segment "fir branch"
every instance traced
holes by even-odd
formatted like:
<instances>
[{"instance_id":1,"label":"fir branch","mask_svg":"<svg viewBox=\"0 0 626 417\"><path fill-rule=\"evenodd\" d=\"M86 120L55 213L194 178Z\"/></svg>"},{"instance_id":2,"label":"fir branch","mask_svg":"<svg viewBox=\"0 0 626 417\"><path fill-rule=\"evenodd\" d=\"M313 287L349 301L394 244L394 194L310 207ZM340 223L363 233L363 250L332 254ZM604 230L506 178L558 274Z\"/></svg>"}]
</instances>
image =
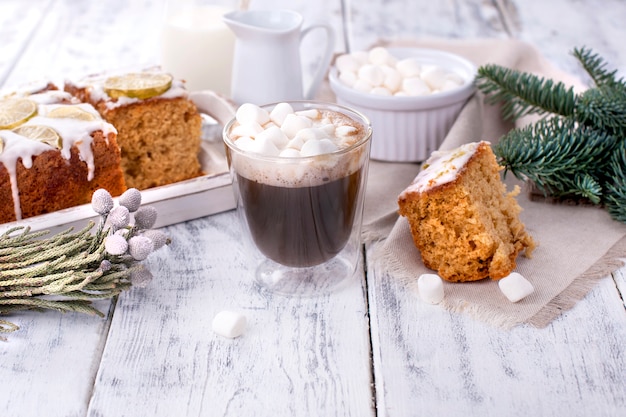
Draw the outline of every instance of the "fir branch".
<instances>
[{"instance_id":1,"label":"fir branch","mask_svg":"<svg viewBox=\"0 0 626 417\"><path fill-rule=\"evenodd\" d=\"M573 120L556 117L542 119L533 125L511 131L494 146L494 151L500 164L520 179L533 181L542 192L559 196L573 194L585 197L598 204L601 199L602 188L599 183L600 176L608 161L602 162L605 155L610 154L611 149L615 146L616 139L603 132L577 125Z\"/></svg>"},{"instance_id":2,"label":"fir branch","mask_svg":"<svg viewBox=\"0 0 626 417\"><path fill-rule=\"evenodd\" d=\"M526 73L496 65L492 64L481 66L478 70L476 81L477 88L485 94L489 103L503 103L502 111L504 119L515 120L525 115L534 114L542 115L549 113L558 114L564 116L571 116L576 106L576 97L572 87L568 88L561 82L556 83L549 79L542 78L532 74Z\"/></svg>"},{"instance_id":3,"label":"fir branch","mask_svg":"<svg viewBox=\"0 0 626 417\"><path fill-rule=\"evenodd\" d=\"M603 86L597 88L589 89L580 95L576 107L576 118L579 122L588 126L592 126L597 129L606 131L615 136L622 137L626 137L626 91L621 91Z\"/></svg>"},{"instance_id":4,"label":"fir branch","mask_svg":"<svg viewBox=\"0 0 626 417\"><path fill-rule=\"evenodd\" d=\"M515 119L532 112L546 116L532 126L510 132L493 148L502 166L522 180L531 181L545 194L556 196L575 195L586 198L595 203L603 204L614 219L626 223L626 149L626 80L616 78L617 71L607 69L606 63L589 49L579 48L572 52L596 85L578 95L560 83L494 65L485 65L478 70L477 86L485 94L488 102L502 104L504 118Z\"/></svg>"},{"instance_id":5,"label":"fir branch","mask_svg":"<svg viewBox=\"0 0 626 417\"><path fill-rule=\"evenodd\" d=\"M605 204L608 211L614 219L626 223L626 141L622 141L615 151L612 153L609 168L609 181L607 185Z\"/></svg>"},{"instance_id":6,"label":"fir branch","mask_svg":"<svg viewBox=\"0 0 626 417\"><path fill-rule=\"evenodd\" d=\"M617 70L610 71L606 69L607 63L598 55L593 53L591 49L584 48L574 48L572 53L579 62L583 68L591 78L596 87L607 86L612 87L618 84L624 84L622 79L616 80Z\"/></svg>"}]
</instances>

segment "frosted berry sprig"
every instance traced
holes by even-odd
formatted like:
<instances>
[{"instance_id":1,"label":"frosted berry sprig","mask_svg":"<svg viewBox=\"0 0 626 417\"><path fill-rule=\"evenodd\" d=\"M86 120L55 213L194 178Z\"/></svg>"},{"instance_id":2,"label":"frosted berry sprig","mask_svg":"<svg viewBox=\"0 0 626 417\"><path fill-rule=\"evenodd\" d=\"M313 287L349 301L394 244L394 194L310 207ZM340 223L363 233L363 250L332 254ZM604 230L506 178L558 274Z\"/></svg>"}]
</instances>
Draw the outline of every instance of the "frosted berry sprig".
<instances>
[{"instance_id":1,"label":"frosted berry sprig","mask_svg":"<svg viewBox=\"0 0 626 417\"><path fill-rule=\"evenodd\" d=\"M83 230L74 233L71 229L51 237L44 238L50 231L31 232L29 227L17 226L0 235L0 316L23 310L55 310L63 312L72 311L103 316L92 304L91 300L114 297L133 286L144 287L152 280L152 274L141 262L153 252L170 243L170 239L161 231L152 229L158 215L153 206L141 206L141 193L135 189L129 189L118 199L119 205L115 205L114 200L106 190L100 188L92 196L92 209L101 216L96 231L92 232L96 222L90 222ZM0 320L0 334L18 330L18 326L6 320Z\"/></svg>"}]
</instances>

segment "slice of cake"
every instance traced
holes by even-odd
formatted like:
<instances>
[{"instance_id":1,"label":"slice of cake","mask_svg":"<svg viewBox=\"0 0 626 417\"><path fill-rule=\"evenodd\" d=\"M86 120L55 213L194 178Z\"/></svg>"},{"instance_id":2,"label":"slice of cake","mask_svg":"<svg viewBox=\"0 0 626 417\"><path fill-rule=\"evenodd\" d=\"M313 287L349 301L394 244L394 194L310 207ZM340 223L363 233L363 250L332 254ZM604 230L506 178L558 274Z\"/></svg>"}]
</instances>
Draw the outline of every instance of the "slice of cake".
<instances>
[{"instance_id":1,"label":"slice of cake","mask_svg":"<svg viewBox=\"0 0 626 417\"><path fill-rule=\"evenodd\" d=\"M64 89L83 101L90 103L99 111L103 118L114 125L119 133L117 139L121 148L122 166L127 186L142 189L169 184L202 175L199 158L201 135L201 117L194 103L189 98L182 81L174 80L170 75L159 72L144 72L117 76L94 76L77 83L67 81Z\"/></svg>"},{"instance_id":2,"label":"slice of cake","mask_svg":"<svg viewBox=\"0 0 626 417\"><path fill-rule=\"evenodd\" d=\"M516 266L516 258L523 250L528 257L536 245L518 216L522 209L514 198L519 192L519 187L508 193L501 179L499 166L488 142L483 142L465 144L455 150L435 152L426 162L423 169L414 180L399 196L399 213L408 220L415 245L419 249L424 264L429 268L437 271L444 280L456 282L473 281L485 278L499 279L509 275Z\"/></svg>"},{"instance_id":3,"label":"slice of cake","mask_svg":"<svg viewBox=\"0 0 626 417\"><path fill-rule=\"evenodd\" d=\"M69 94L58 90L52 84L33 91L20 91L0 100L0 202L0 224L88 203L95 189L104 188L115 196L121 194L126 188L120 165L120 151L116 141L116 129L101 118L98 112L89 104L80 103Z\"/></svg>"}]
</instances>

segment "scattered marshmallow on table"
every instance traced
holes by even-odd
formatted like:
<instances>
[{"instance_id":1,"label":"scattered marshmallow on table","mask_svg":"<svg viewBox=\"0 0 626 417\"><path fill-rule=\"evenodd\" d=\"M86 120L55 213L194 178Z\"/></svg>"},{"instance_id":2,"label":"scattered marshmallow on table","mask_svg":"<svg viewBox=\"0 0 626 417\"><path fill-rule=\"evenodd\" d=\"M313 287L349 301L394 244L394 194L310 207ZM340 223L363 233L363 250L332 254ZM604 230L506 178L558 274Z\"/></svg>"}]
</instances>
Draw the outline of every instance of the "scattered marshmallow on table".
<instances>
[{"instance_id":1,"label":"scattered marshmallow on table","mask_svg":"<svg viewBox=\"0 0 626 417\"><path fill-rule=\"evenodd\" d=\"M226 338L235 338L241 336L244 332L247 322L246 317L242 314L234 311L224 310L217 313L212 322L212 328L215 333Z\"/></svg>"},{"instance_id":2,"label":"scattered marshmallow on table","mask_svg":"<svg viewBox=\"0 0 626 417\"><path fill-rule=\"evenodd\" d=\"M437 304L441 302L444 298L444 294L443 281L438 275L434 274L422 274L418 280L418 288L419 294L421 299L426 302L432 304Z\"/></svg>"},{"instance_id":3,"label":"scattered marshmallow on table","mask_svg":"<svg viewBox=\"0 0 626 417\"><path fill-rule=\"evenodd\" d=\"M360 51L338 56L334 63L338 71L338 78L345 85L358 91L379 95L412 96L423 96L460 87L464 84L463 78L455 72L439 66L420 62L418 58L412 58L396 59L385 47L375 47L368 52Z\"/></svg>"},{"instance_id":4,"label":"scattered marshmallow on table","mask_svg":"<svg viewBox=\"0 0 626 417\"><path fill-rule=\"evenodd\" d=\"M534 292L534 286L520 274L516 272L513 272L506 277L499 280L498 284L501 291L511 302L515 303L526 297Z\"/></svg>"}]
</instances>

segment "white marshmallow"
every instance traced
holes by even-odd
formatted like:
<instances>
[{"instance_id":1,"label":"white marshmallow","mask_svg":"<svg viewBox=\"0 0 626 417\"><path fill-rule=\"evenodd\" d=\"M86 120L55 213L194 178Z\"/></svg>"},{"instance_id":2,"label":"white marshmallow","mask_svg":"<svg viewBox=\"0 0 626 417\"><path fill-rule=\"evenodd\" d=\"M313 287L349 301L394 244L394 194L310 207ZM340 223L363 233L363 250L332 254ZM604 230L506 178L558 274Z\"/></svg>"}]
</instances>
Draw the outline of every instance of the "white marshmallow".
<instances>
[{"instance_id":1,"label":"white marshmallow","mask_svg":"<svg viewBox=\"0 0 626 417\"><path fill-rule=\"evenodd\" d=\"M335 133L336 127L334 123L329 123L322 125L319 129L323 130L327 136L328 137L333 136Z\"/></svg>"},{"instance_id":2,"label":"white marshmallow","mask_svg":"<svg viewBox=\"0 0 626 417\"><path fill-rule=\"evenodd\" d=\"M397 92L401 88L403 77L397 69L390 67L382 67L382 69L385 74L385 78L383 84L383 86L390 90L392 92Z\"/></svg>"},{"instance_id":3,"label":"white marshmallow","mask_svg":"<svg viewBox=\"0 0 626 417\"><path fill-rule=\"evenodd\" d=\"M274 126L266 129L261 132L256 136L256 140L269 140L274 143L277 148L283 148L287 144L289 140L283 131L278 126Z\"/></svg>"},{"instance_id":4,"label":"white marshmallow","mask_svg":"<svg viewBox=\"0 0 626 417\"><path fill-rule=\"evenodd\" d=\"M356 82L358 78L356 74L356 72L348 71L341 71L339 75L339 80L343 83L349 87L352 87Z\"/></svg>"},{"instance_id":5,"label":"white marshmallow","mask_svg":"<svg viewBox=\"0 0 626 417\"><path fill-rule=\"evenodd\" d=\"M395 91L394 96L401 97L408 97L409 95L404 91L401 90L396 92Z\"/></svg>"},{"instance_id":6,"label":"white marshmallow","mask_svg":"<svg viewBox=\"0 0 626 417\"><path fill-rule=\"evenodd\" d=\"M368 52L364 51L356 51L350 54L354 59L355 59L359 66L359 67L368 63L369 61L369 56Z\"/></svg>"},{"instance_id":7,"label":"white marshmallow","mask_svg":"<svg viewBox=\"0 0 626 417\"><path fill-rule=\"evenodd\" d=\"M268 156L277 156L281 153L279 149L274 143L270 137L264 136L266 137L258 137L254 140L255 144L255 148L254 151L261 154Z\"/></svg>"},{"instance_id":8,"label":"white marshmallow","mask_svg":"<svg viewBox=\"0 0 626 417\"><path fill-rule=\"evenodd\" d=\"M441 90L443 86L446 81L447 72L441 68L436 66L428 66L422 69L420 76L421 79L428 84L431 90Z\"/></svg>"},{"instance_id":9,"label":"white marshmallow","mask_svg":"<svg viewBox=\"0 0 626 417\"><path fill-rule=\"evenodd\" d=\"M356 73L358 70L361 64L357 58L351 54L345 54L337 57L335 61L335 66L341 73L345 72L349 72Z\"/></svg>"},{"instance_id":10,"label":"white marshmallow","mask_svg":"<svg viewBox=\"0 0 626 417\"><path fill-rule=\"evenodd\" d=\"M236 112L236 119L240 124L245 125L249 125L255 123L262 125L266 124L270 119L269 114L266 110L259 107L253 104L249 103L245 103L238 108Z\"/></svg>"},{"instance_id":11,"label":"white marshmallow","mask_svg":"<svg viewBox=\"0 0 626 417\"><path fill-rule=\"evenodd\" d=\"M411 77L418 77L422 70L422 66L420 62L415 58L408 58L400 60L396 64L396 68L404 78Z\"/></svg>"},{"instance_id":12,"label":"white marshmallow","mask_svg":"<svg viewBox=\"0 0 626 417\"><path fill-rule=\"evenodd\" d=\"M338 149L337 145L329 139L323 139L319 140L310 140L304 143L300 151L301 156L314 156L333 152Z\"/></svg>"},{"instance_id":13,"label":"white marshmallow","mask_svg":"<svg viewBox=\"0 0 626 417\"><path fill-rule=\"evenodd\" d=\"M355 134L358 130L358 129L352 126L348 125L341 125L343 126L338 126L335 130L336 135L339 136L347 136Z\"/></svg>"},{"instance_id":14,"label":"white marshmallow","mask_svg":"<svg viewBox=\"0 0 626 417\"><path fill-rule=\"evenodd\" d=\"M498 284L501 291L511 302L515 303L526 297L534 292L534 286L520 274L515 272L513 272L506 277L499 280Z\"/></svg>"},{"instance_id":15,"label":"white marshmallow","mask_svg":"<svg viewBox=\"0 0 626 417\"><path fill-rule=\"evenodd\" d=\"M299 152L305 142L305 140L301 137L296 136L296 137L292 139L287 143L286 148L291 148L296 150Z\"/></svg>"},{"instance_id":16,"label":"white marshmallow","mask_svg":"<svg viewBox=\"0 0 626 417\"><path fill-rule=\"evenodd\" d=\"M441 91L446 91L454 89L459 87L462 84L459 84L455 81L454 81L447 79L444 82L444 83L441 88Z\"/></svg>"},{"instance_id":17,"label":"white marshmallow","mask_svg":"<svg viewBox=\"0 0 626 417\"><path fill-rule=\"evenodd\" d=\"M388 89L386 87L380 86L382 87L376 87L371 90L370 93L377 95L381 95L390 96L392 95L392 92Z\"/></svg>"},{"instance_id":18,"label":"white marshmallow","mask_svg":"<svg viewBox=\"0 0 626 417\"><path fill-rule=\"evenodd\" d=\"M352 87L353 88L358 91L369 93L372 89L374 86L370 83L369 82L362 79L357 79L357 80Z\"/></svg>"},{"instance_id":19,"label":"white marshmallow","mask_svg":"<svg viewBox=\"0 0 626 417\"><path fill-rule=\"evenodd\" d=\"M321 114L317 109L306 109L308 110L303 110L295 112L296 115L301 116L307 117L312 120L316 120L320 118Z\"/></svg>"},{"instance_id":20,"label":"white marshmallow","mask_svg":"<svg viewBox=\"0 0 626 417\"><path fill-rule=\"evenodd\" d=\"M382 47L374 47L369 51L368 55L368 59L371 64L382 66L382 65L386 65L392 62L393 58L386 48Z\"/></svg>"},{"instance_id":21,"label":"white marshmallow","mask_svg":"<svg viewBox=\"0 0 626 417\"><path fill-rule=\"evenodd\" d=\"M303 142L314 139L319 139L328 138L328 136L324 130L319 128L306 128L297 132L295 138L299 138L303 140Z\"/></svg>"},{"instance_id":22,"label":"white marshmallow","mask_svg":"<svg viewBox=\"0 0 626 417\"><path fill-rule=\"evenodd\" d=\"M463 85L465 82L465 80L460 75L455 72L448 72L446 75L446 79L449 81L456 83L459 86Z\"/></svg>"},{"instance_id":23,"label":"white marshmallow","mask_svg":"<svg viewBox=\"0 0 626 417\"><path fill-rule=\"evenodd\" d=\"M272 110L269 115L272 122L281 127L287 115L294 113L292 106L288 103L283 102L276 105Z\"/></svg>"},{"instance_id":24,"label":"white marshmallow","mask_svg":"<svg viewBox=\"0 0 626 417\"><path fill-rule=\"evenodd\" d=\"M238 138L235 142L235 145L240 149L244 151L255 152L256 152L256 146L255 141L251 138L246 136Z\"/></svg>"},{"instance_id":25,"label":"white marshmallow","mask_svg":"<svg viewBox=\"0 0 626 417\"><path fill-rule=\"evenodd\" d=\"M418 96L427 95L431 93L430 89L426 83L422 79L415 77L405 78L402 84L402 90L406 92L409 96Z\"/></svg>"},{"instance_id":26,"label":"white marshmallow","mask_svg":"<svg viewBox=\"0 0 626 417\"><path fill-rule=\"evenodd\" d=\"M419 277L418 282L418 289L420 297L422 300L430 304L437 304L441 302L444 298L444 294L443 281L438 275L434 274L424 274Z\"/></svg>"},{"instance_id":27,"label":"white marshmallow","mask_svg":"<svg viewBox=\"0 0 626 417\"><path fill-rule=\"evenodd\" d=\"M312 121L308 118L303 116L299 116L294 114L288 114L285 119L281 127L281 128L288 138L294 138L299 131L305 128L308 128L312 126Z\"/></svg>"},{"instance_id":28,"label":"white marshmallow","mask_svg":"<svg viewBox=\"0 0 626 417\"><path fill-rule=\"evenodd\" d=\"M247 323L246 315L232 311L225 310L217 313L212 322L212 330L219 335L228 338L235 338L240 336L244 333Z\"/></svg>"},{"instance_id":29,"label":"white marshmallow","mask_svg":"<svg viewBox=\"0 0 626 417\"><path fill-rule=\"evenodd\" d=\"M241 124L234 127L231 131L231 137L235 138L240 137L251 137L253 138L264 130L262 126L257 123L253 123L249 124Z\"/></svg>"},{"instance_id":30,"label":"white marshmallow","mask_svg":"<svg viewBox=\"0 0 626 417\"><path fill-rule=\"evenodd\" d=\"M287 148L283 150L282 150L279 155L280 157L295 158L300 157L301 155L299 151L299 150L291 148Z\"/></svg>"},{"instance_id":31,"label":"white marshmallow","mask_svg":"<svg viewBox=\"0 0 626 417\"><path fill-rule=\"evenodd\" d=\"M361 67L358 71L358 76L359 80L363 80L369 83L374 87L381 86L385 79L385 75L383 71L380 67L370 64L366 64Z\"/></svg>"}]
</instances>

